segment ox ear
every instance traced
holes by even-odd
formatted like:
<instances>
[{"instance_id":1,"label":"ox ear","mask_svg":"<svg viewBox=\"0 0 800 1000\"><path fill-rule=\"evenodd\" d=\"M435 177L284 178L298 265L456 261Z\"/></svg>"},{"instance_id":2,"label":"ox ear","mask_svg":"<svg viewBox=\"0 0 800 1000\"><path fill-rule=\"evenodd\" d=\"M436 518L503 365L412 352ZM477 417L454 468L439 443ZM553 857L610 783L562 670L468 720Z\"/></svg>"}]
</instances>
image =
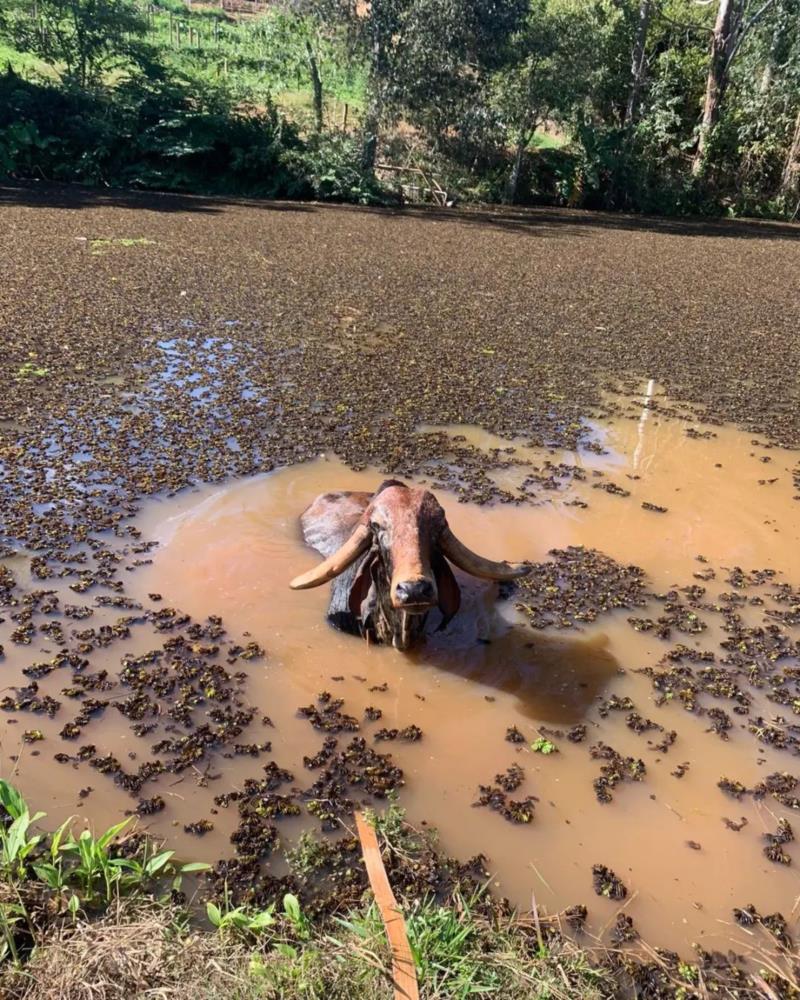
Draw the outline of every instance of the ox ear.
<instances>
[{"instance_id":1,"label":"ox ear","mask_svg":"<svg viewBox=\"0 0 800 1000\"><path fill-rule=\"evenodd\" d=\"M357 618L361 617L362 606L368 595L372 584L372 572L377 556L368 553L359 566L349 592L348 603L350 612Z\"/></svg>"},{"instance_id":2,"label":"ox ear","mask_svg":"<svg viewBox=\"0 0 800 1000\"><path fill-rule=\"evenodd\" d=\"M433 557L432 566L435 576L438 594L438 605L442 615L442 621L438 630L443 630L459 610L461 601L460 589L453 573L447 561L440 553L436 552Z\"/></svg>"}]
</instances>

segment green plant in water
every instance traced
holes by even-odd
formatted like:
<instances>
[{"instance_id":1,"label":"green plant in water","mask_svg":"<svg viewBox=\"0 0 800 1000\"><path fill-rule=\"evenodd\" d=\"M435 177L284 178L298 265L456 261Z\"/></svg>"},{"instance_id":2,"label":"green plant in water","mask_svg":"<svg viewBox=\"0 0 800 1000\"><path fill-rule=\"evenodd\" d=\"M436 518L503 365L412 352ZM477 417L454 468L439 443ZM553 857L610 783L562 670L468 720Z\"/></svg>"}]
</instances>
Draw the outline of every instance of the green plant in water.
<instances>
[{"instance_id":1,"label":"green plant in water","mask_svg":"<svg viewBox=\"0 0 800 1000\"><path fill-rule=\"evenodd\" d=\"M120 867L111 863L113 859L110 849L110 845L130 822L130 818L114 825L98 838L94 837L90 830L83 830L77 839L70 833L60 849L65 855L70 856L77 862L70 870L70 877L77 879L86 900L90 902L100 899L110 902L114 894L114 888L120 881Z\"/></svg>"},{"instance_id":2,"label":"green plant in water","mask_svg":"<svg viewBox=\"0 0 800 1000\"><path fill-rule=\"evenodd\" d=\"M34 361L27 361L17 371L16 378L20 379L32 377L45 377L50 373L47 367L38 366Z\"/></svg>"},{"instance_id":3,"label":"green plant in water","mask_svg":"<svg viewBox=\"0 0 800 1000\"><path fill-rule=\"evenodd\" d=\"M548 755L559 751L556 745L544 737L540 737L530 745L533 752L540 753Z\"/></svg>"},{"instance_id":4,"label":"green plant in water","mask_svg":"<svg viewBox=\"0 0 800 1000\"><path fill-rule=\"evenodd\" d=\"M199 862L184 864L176 871L171 862L175 852L170 850L162 851L149 856L147 843L141 857L115 857L112 846L131 820L127 819L109 828L101 837L95 838L89 830L83 830L77 840L72 836L58 848L63 854L75 856L77 864L69 870L69 877L78 881L88 902L102 901L109 904L116 895L125 895L144 889L148 884L162 877L173 877L172 888L179 889L183 874L208 870L210 865Z\"/></svg>"},{"instance_id":5,"label":"green plant in water","mask_svg":"<svg viewBox=\"0 0 800 1000\"><path fill-rule=\"evenodd\" d=\"M91 251L93 255L101 255L106 251L110 249L121 247L125 248L129 247L154 245L156 241L146 238L94 238L90 242Z\"/></svg>"},{"instance_id":6,"label":"green plant in water","mask_svg":"<svg viewBox=\"0 0 800 1000\"><path fill-rule=\"evenodd\" d=\"M175 852L169 850L152 853L147 842L138 856L128 857L117 856L115 848L121 835L131 822L130 818L112 826L97 838L88 830L83 830L77 838L71 832L71 816L52 835L46 852L39 852L31 867L35 875L56 893L65 893L76 885L81 895L72 894L67 906L74 914L83 902L88 904L109 903L118 895L126 895L145 889L148 885L166 877L172 878L172 888L179 890L183 875L208 870L210 865L199 862L185 864L176 869L171 862ZM0 780L0 804L10 822L3 823L0 814L0 870L11 878L24 879L28 874L27 861L44 840L42 835L29 833L30 827L46 814L39 812L31 816L26 802L19 792L7 782Z\"/></svg>"},{"instance_id":7,"label":"green plant in water","mask_svg":"<svg viewBox=\"0 0 800 1000\"><path fill-rule=\"evenodd\" d=\"M60 892L66 889L67 880L64 869L61 848L62 840L73 818L69 817L51 837L49 851L49 860L43 860L33 865L34 873L53 890Z\"/></svg>"}]
</instances>

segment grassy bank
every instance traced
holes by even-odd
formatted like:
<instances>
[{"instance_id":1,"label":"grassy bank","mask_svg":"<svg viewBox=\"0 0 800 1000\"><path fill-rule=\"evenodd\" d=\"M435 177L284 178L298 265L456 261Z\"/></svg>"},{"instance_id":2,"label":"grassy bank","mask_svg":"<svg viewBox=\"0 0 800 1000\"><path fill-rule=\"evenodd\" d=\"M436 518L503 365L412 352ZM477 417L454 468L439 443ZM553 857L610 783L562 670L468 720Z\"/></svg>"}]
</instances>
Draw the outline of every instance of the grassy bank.
<instances>
[{"instance_id":1,"label":"grassy bank","mask_svg":"<svg viewBox=\"0 0 800 1000\"><path fill-rule=\"evenodd\" d=\"M230 863L184 865L122 821L98 836L86 829L76 835L69 820L52 834L39 831L43 813L33 813L13 787L0 780L0 996L5 1000L127 1000L150 997L202 1000L348 1000L392 997L391 957L379 911L368 888L357 837L323 840L307 835L287 853L288 875L269 879L266 891L234 898L224 877ZM395 806L373 817L385 865L404 914L422 997L437 1000L501 996L509 1000L600 1000L626 996L652 1000L706 1000L710 997L792 999L800 995L788 956L762 954L747 970L737 956L699 951L694 963L638 941L622 909L611 934L612 948L581 936L586 909L578 905L560 914L518 913L486 891L487 872L480 856L463 865L438 852L433 834L412 829Z\"/></svg>"},{"instance_id":2,"label":"grassy bank","mask_svg":"<svg viewBox=\"0 0 800 1000\"><path fill-rule=\"evenodd\" d=\"M9 1000L107 1000L149 996L209 999L392 997L389 953L379 913L364 883L363 868L352 838L323 842L306 837L288 856L290 876L274 881L272 901L233 899L218 868L197 864L180 866L170 851L160 850L124 822L97 836L86 830L76 834L69 822L50 835L38 831L44 814L32 814L21 796L5 782L0 782L0 996ZM436 854L431 841L405 825L397 809L375 819L387 865L396 884L429 884L430 891L401 894L422 993L429 998L503 995L507 997L598 998L612 995L612 978L545 919L523 919L488 897L478 877L480 866L462 867Z\"/></svg>"}]
</instances>

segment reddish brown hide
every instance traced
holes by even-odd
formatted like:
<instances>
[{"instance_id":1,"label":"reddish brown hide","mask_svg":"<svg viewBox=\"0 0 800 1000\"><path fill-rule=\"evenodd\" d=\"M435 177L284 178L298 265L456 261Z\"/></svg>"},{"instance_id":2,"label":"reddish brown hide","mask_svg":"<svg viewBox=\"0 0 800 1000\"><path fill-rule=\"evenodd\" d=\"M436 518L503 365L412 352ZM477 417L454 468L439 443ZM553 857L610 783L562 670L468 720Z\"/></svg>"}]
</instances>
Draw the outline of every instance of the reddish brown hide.
<instances>
[{"instance_id":1,"label":"reddish brown hide","mask_svg":"<svg viewBox=\"0 0 800 1000\"><path fill-rule=\"evenodd\" d=\"M500 562L484 559L465 547L450 530L443 509L430 491L407 486L393 479L383 482L373 494L358 492L326 493L317 498L300 517L305 541L327 558L321 564L290 582L293 589L307 589L334 580L328 618L341 629L407 649L422 637L428 611L438 606L442 614L442 629L460 608L460 590L447 560L473 576L494 580L511 580L529 573L529 564Z\"/></svg>"}]
</instances>

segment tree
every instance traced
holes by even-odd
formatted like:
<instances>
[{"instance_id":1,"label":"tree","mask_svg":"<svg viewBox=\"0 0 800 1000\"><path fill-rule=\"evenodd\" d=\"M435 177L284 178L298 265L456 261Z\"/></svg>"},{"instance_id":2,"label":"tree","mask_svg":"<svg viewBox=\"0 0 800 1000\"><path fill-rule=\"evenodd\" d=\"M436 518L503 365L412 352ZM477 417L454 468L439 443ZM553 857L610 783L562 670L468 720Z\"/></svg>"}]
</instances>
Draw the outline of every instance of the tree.
<instances>
[{"instance_id":1,"label":"tree","mask_svg":"<svg viewBox=\"0 0 800 1000\"><path fill-rule=\"evenodd\" d=\"M638 110L641 91L644 80L646 63L645 58L647 37L653 6L653 0L640 0L639 10L631 58L631 80L626 111L626 122L630 124L634 120Z\"/></svg>"},{"instance_id":2,"label":"tree","mask_svg":"<svg viewBox=\"0 0 800 1000\"><path fill-rule=\"evenodd\" d=\"M693 174L698 175L703 171L706 151L710 134L718 120L728 80L728 70L740 24L744 0L720 0L715 24L712 34L706 90L703 113L693 165Z\"/></svg>"},{"instance_id":3,"label":"tree","mask_svg":"<svg viewBox=\"0 0 800 1000\"><path fill-rule=\"evenodd\" d=\"M559 43L564 25L557 16L550 15L545 0L536 0L530 4L525 21L510 39L505 64L493 77L493 101L508 142L513 146L514 156L503 199L510 204L516 203L527 150L537 129L547 117L558 96L562 75L559 69L567 67L559 52Z\"/></svg>"},{"instance_id":4,"label":"tree","mask_svg":"<svg viewBox=\"0 0 800 1000\"><path fill-rule=\"evenodd\" d=\"M621 21L619 13L601 0L529 0L526 18L510 38L501 67L493 74L491 103L497 114L504 134L505 146L513 148L513 158L504 191L504 201L512 203L517 200L529 147L537 129L548 120L557 121L568 131L579 133L585 117L595 119L595 123L608 114L611 105L620 105L609 96L620 92L611 73L605 80L597 69L616 45Z\"/></svg>"},{"instance_id":5,"label":"tree","mask_svg":"<svg viewBox=\"0 0 800 1000\"><path fill-rule=\"evenodd\" d=\"M748 0L720 0L711 42L705 102L692 171L696 177L703 172L707 147L710 136L719 119L725 94L729 84L731 66L747 36L769 11L780 4L779 0L765 0L746 21L744 16L748 7ZM768 61L762 76L762 87L768 90L772 74Z\"/></svg>"},{"instance_id":6,"label":"tree","mask_svg":"<svg viewBox=\"0 0 800 1000\"><path fill-rule=\"evenodd\" d=\"M791 207L788 203L791 198L799 198L792 214L794 218L800 208L800 111L798 111L793 134L790 144L781 178L781 195L787 202L787 207Z\"/></svg>"},{"instance_id":7,"label":"tree","mask_svg":"<svg viewBox=\"0 0 800 1000\"><path fill-rule=\"evenodd\" d=\"M316 54L309 38L305 38L305 44L312 86L312 94L316 131L321 131L323 127L323 89Z\"/></svg>"},{"instance_id":8,"label":"tree","mask_svg":"<svg viewBox=\"0 0 800 1000\"><path fill-rule=\"evenodd\" d=\"M314 123L317 132L321 132L324 125L324 107L323 84L320 66L324 55L330 55L330 40L323 37L323 20L317 16L319 4L314 0L286 0L282 7L276 4L270 17L261 22L270 24L270 47L281 63L292 62L290 52L296 47L297 40L301 41L304 60L311 86Z\"/></svg>"},{"instance_id":9,"label":"tree","mask_svg":"<svg viewBox=\"0 0 800 1000\"><path fill-rule=\"evenodd\" d=\"M381 126L401 113L432 137L435 145L453 123L468 94L478 91L482 75L504 50L505 40L524 16L526 0L372 0L367 5L353 0L315 0L318 15L323 21L346 24L352 57L362 60L367 70L366 102L362 130L362 168L369 173L374 167Z\"/></svg>"},{"instance_id":10,"label":"tree","mask_svg":"<svg viewBox=\"0 0 800 1000\"><path fill-rule=\"evenodd\" d=\"M111 70L143 61L147 51L142 41L147 29L146 21L132 0L35 0L33 17L19 2L16 6L17 15L11 27L18 47L33 52L61 70L63 76L83 88L100 83Z\"/></svg>"}]
</instances>

